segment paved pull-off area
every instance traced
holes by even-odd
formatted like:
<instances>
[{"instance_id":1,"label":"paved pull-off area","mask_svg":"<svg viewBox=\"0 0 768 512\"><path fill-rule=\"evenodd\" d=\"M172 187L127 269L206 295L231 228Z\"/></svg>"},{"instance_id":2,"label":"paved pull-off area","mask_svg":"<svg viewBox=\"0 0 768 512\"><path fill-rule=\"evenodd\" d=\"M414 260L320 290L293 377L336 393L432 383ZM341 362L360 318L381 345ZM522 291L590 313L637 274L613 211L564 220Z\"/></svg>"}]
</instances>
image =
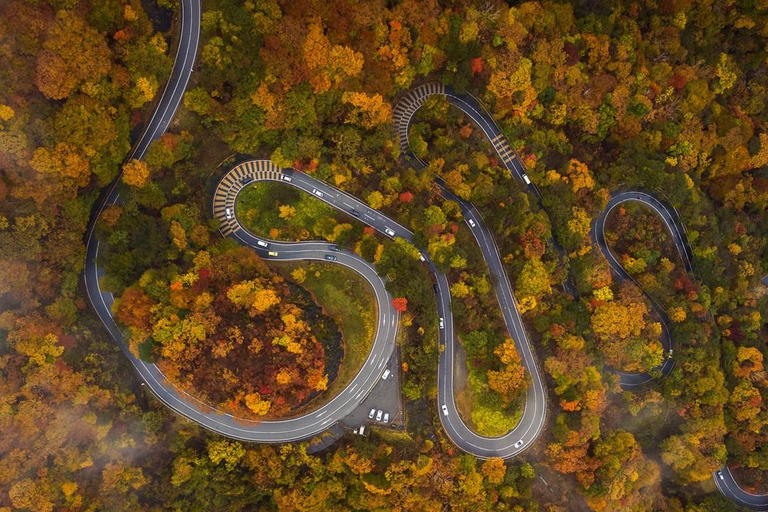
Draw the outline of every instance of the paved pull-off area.
<instances>
[{"instance_id":1,"label":"paved pull-off area","mask_svg":"<svg viewBox=\"0 0 768 512\"><path fill-rule=\"evenodd\" d=\"M97 264L99 242L94 236L94 226L104 208L118 201L117 178L98 205L87 237L87 255L84 276L87 293L92 306L112 337L120 346L152 392L170 408L204 427L235 439L263 442L288 442L308 438L327 429L355 410L377 384L394 350L398 319L382 281L371 265L356 255L345 251L334 252L335 262L349 267L364 276L374 289L379 310L375 340L367 361L348 387L324 406L304 416L287 420L251 422L217 412L190 395L173 388L156 365L144 362L132 355L124 342L123 334L111 314L112 295L100 289L99 278L102 273ZM444 321L444 328L440 330L440 343L445 345L438 362L438 415L450 439L463 450L478 457L514 457L530 446L542 431L547 414L547 397L517 305L493 238L473 205L455 196L441 179L435 181L446 197L459 203L468 225L479 245L494 282L497 297L509 334L515 341L531 380L521 420L517 427L503 437L489 438L474 434L460 419L453 396L453 361L456 344L447 277L438 271L426 253L422 254L438 285L438 314ZM251 180L277 180L300 189L347 213L356 210L361 220L387 237L413 240L413 232L348 194L295 170L278 168L270 162L255 160L241 163L226 174L218 184L213 202L213 214L221 223L221 233L255 249L263 257L284 260L324 260L329 248L327 242L284 242L261 240L241 227L234 212L237 193ZM455 93L435 82L416 87L403 96L394 108L394 120L402 151L411 165L422 167L424 163L409 152L408 129L413 115L429 96L440 94L470 117L482 130L505 166L526 190L539 196L538 189L531 183L519 158L491 116L473 96ZM200 0L181 0L181 33L173 69L154 113L128 158L142 159L150 143L165 131L178 107L192 71L199 41L201 13ZM643 192L629 191L614 195L605 210L596 221L593 233L598 244L615 272L624 279L631 278L608 250L604 235L604 221L611 209L624 201L640 201L654 209L667 225L688 271L692 271L692 255L685 236L685 230L675 212L652 196ZM768 495L751 495L739 488L726 466L712 475L719 490L736 504L756 510L768 510ZM631 389L651 379L646 374L621 374L622 386ZM675 365L670 357L659 370L667 374ZM665 350L672 348L665 322ZM651 298L657 311L663 316L663 309Z\"/></svg>"}]
</instances>

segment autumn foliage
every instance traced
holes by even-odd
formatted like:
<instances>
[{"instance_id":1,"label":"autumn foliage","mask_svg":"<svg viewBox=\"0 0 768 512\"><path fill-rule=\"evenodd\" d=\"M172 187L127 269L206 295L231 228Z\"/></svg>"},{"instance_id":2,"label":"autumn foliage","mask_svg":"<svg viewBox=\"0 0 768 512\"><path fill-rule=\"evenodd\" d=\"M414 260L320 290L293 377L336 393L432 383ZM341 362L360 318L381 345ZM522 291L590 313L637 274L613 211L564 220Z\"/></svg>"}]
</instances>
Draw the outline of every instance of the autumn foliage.
<instances>
[{"instance_id":1,"label":"autumn foliage","mask_svg":"<svg viewBox=\"0 0 768 512\"><path fill-rule=\"evenodd\" d=\"M195 264L178 275L158 281L158 273L147 274L123 292L116 304L117 319L131 328L132 343L155 343L159 366L175 384L216 406L243 416L278 416L296 407L327 386L323 346L316 338L301 306L295 303L295 294L281 278L271 272L252 250L240 248L213 255L201 250L194 257Z\"/></svg>"},{"instance_id":2,"label":"autumn foliage","mask_svg":"<svg viewBox=\"0 0 768 512\"><path fill-rule=\"evenodd\" d=\"M392 300L392 303L394 310L401 313L406 311L407 309L408 302L406 298L401 297L397 297Z\"/></svg>"}]
</instances>

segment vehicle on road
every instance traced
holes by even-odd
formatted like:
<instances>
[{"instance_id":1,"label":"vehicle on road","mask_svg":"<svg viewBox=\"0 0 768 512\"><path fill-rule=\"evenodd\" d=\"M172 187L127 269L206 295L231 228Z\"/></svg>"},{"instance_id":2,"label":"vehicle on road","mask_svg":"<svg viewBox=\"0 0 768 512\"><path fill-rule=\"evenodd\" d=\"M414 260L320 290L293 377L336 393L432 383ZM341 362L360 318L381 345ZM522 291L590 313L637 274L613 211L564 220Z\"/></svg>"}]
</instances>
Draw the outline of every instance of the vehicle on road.
<instances>
[{"instance_id":1,"label":"vehicle on road","mask_svg":"<svg viewBox=\"0 0 768 512\"><path fill-rule=\"evenodd\" d=\"M530 185L531 183L531 181L526 173L522 173L521 177L526 184L526 185Z\"/></svg>"},{"instance_id":2,"label":"vehicle on road","mask_svg":"<svg viewBox=\"0 0 768 512\"><path fill-rule=\"evenodd\" d=\"M391 373L390 369L386 369L382 375L382 379L385 380L388 378Z\"/></svg>"},{"instance_id":3,"label":"vehicle on road","mask_svg":"<svg viewBox=\"0 0 768 512\"><path fill-rule=\"evenodd\" d=\"M436 294L439 292L439 288L437 284L433 284L433 289Z\"/></svg>"},{"instance_id":4,"label":"vehicle on road","mask_svg":"<svg viewBox=\"0 0 768 512\"><path fill-rule=\"evenodd\" d=\"M231 219L232 217L230 208L226 208L226 217L227 219Z\"/></svg>"},{"instance_id":5,"label":"vehicle on road","mask_svg":"<svg viewBox=\"0 0 768 512\"><path fill-rule=\"evenodd\" d=\"M671 359L673 355L673 349L670 349L668 352L668 358Z\"/></svg>"},{"instance_id":6,"label":"vehicle on road","mask_svg":"<svg viewBox=\"0 0 768 512\"><path fill-rule=\"evenodd\" d=\"M376 408L372 408L369 413L368 416L369 419L373 419L376 413Z\"/></svg>"},{"instance_id":7,"label":"vehicle on road","mask_svg":"<svg viewBox=\"0 0 768 512\"><path fill-rule=\"evenodd\" d=\"M388 227L385 227L385 232L388 236L393 237L395 236L395 231Z\"/></svg>"},{"instance_id":8,"label":"vehicle on road","mask_svg":"<svg viewBox=\"0 0 768 512\"><path fill-rule=\"evenodd\" d=\"M423 254L420 253L419 258L421 262L425 262L426 260L426 259Z\"/></svg>"},{"instance_id":9,"label":"vehicle on road","mask_svg":"<svg viewBox=\"0 0 768 512\"><path fill-rule=\"evenodd\" d=\"M257 243L257 245L264 248L268 248L269 246L269 245L266 241L260 240L258 240Z\"/></svg>"},{"instance_id":10,"label":"vehicle on road","mask_svg":"<svg viewBox=\"0 0 768 512\"><path fill-rule=\"evenodd\" d=\"M472 228L476 227L476 224L474 220L470 218L469 220L468 218L468 223Z\"/></svg>"},{"instance_id":11,"label":"vehicle on road","mask_svg":"<svg viewBox=\"0 0 768 512\"><path fill-rule=\"evenodd\" d=\"M333 255L327 254L323 257L327 260L330 261L337 261L337 257Z\"/></svg>"},{"instance_id":12,"label":"vehicle on road","mask_svg":"<svg viewBox=\"0 0 768 512\"><path fill-rule=\"evenodd\" d=\"M292 178L290 176L286 175L282 175L281 177L283 181L290 182L292 181Z\"/></svg>"},{"instance_id":13,"label":"vehicle on road","mask_svg":"<svg viewBox=\"0 0 768 512\"><path fill-rule=\"evenodd\" d=\"M440 329L444 329L444 321L443 317L440 317L439 320L439 327Z\"/></svg>"},{"instance_id":14,"label":"vehicle on road","mask_svg":"<svg viewBox=\"0 0 768 512\"><path fill-rule=\"evenodd\" d=\"M720 480L724 480L724 477L722 471L717 471L717 474Z\"/></svg>"},{"instance_id":15,"label":"vehicle on road","mask_svg":"<svg viewBox=\"0 0 768 512\"><path fill-rule=\"evenodd\" d=\"M316 195L316 196L321 198L325 196L324 195L323 192L319 191L318 190L313 188L312 191L312 193Z\"/></svg>"},{"instance_id":16,"label":"vehicle on road","mask_svg":"<svg viewBox=\"0 0 768 512\"><path fill-rule=\"evenodd\" d=\"M332 251L340 252L341 250L337 245L333 244L331 245L329 245L328 249Z\"/></svg>"},{"instance_id":17,"label":"vehicle on road","mask_svg":"<svg viewBox=\"0 0 768 512\"><path fill-rule=\"evenodd\" d=\"M444 416L448 416L448 410L447 405L443 404L441 408Z\"/></svg>"},{"instance_id":18,"label":"vehicle on road","mask_svg":"<svg viewBox=\"0 0 768 512\"><path fill-rule=\"evenodd\" d=\"M353 208L352 207L349 211L349 213L355 217L360 217L360 213L356 210Z\"/></svg>"},{"instance_id":19,"label":"vehicle on road","mask_svg":"<svg viewBox=\"0 0 768 512\"><path fill-rule=\"evenodd\" d=\"M515 448L518 448L522 446L523 442L522 438L521 440L517 441L514 445Z\"/></svg>"},{"instance_id":20,"label":"vehicle on road","mask_svg":"<svg viewBox=\"0 0 768 512\"><path fill-rule=\"evenodd\" d=\"M390 416L389 412L388 412L384 414L383 419L383 423L385 423L385 424L389 422Z\"/></svg>"},{"instance_id":21,"label":"vehicle on road","mask_svg":"<svg viewBox=\"0 0 768 512\"><path fill-rule=\"evenodd\" d=\"M274 257L278 256L278 252L273 251L269 251L268 254L268 256Z\"/></svg>"},{"instance_id":22,"label":"vehicle on road","mask_svg":"<svg viewBox=\"0 0 768 512\"><path fill-rule=\"evenodd\" d=\"M253 181L253 177L251 176L244 176L241 181L243 186Z\"/></svg>"},{"instance_id":23,"label":"vehicle on road","mask_svg":"<svg viewBox=\"0 0 768 512\"><path fill-rule=\"evenodd\" d=\"M378 410L376 414L376 421L381 421L383 413L383 411L382 410Z\"/></svg>"}]
</instances>

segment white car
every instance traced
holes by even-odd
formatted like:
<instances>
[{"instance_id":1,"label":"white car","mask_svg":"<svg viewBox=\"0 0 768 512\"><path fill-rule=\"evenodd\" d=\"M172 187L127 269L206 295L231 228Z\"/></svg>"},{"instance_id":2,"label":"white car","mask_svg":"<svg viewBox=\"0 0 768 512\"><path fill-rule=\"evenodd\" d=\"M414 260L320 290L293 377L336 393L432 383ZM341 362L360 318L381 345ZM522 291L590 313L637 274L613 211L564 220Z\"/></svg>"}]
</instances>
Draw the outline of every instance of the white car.
<instances>
[{"instance_id":1,"label":"white car","mask_svg":"<svg viewBox=\"0 0 768 512\"><path fill-rule=\"evenodd\" d=\"M515 448L518 448L522 446L523 442L523 440L518 440L514 445Z\"/></svg>"},{"instance_id":2,"label":"white car","mask_svg":"<svg viewBox=\"0 0 768 512\"><path fill-rule=\"evenodd\" d=\"M383 419L383 423L388 423L390 418L390 414L388 412L384 414Z\"/></svg>"},{"instance_id":3,"label":"white car","mask_svg":"<svg viewBox=\"0 0 768 512\"><path fill-rule=\"evenodd\" d=\"M421 255L420 253L419 258L421 262L425 262L426 260L426 259L422 253Z\"/></svg>"},{"instance_id":4,"label":"white car","mask_svg":"<svg viewBox=\"0 0 768 512\"><path fill-rule=\"evenodd\" d=\"M532 184L531 183L531 181L527 175L527 174L524 173L521 175L524 182L528 185Z\"/></svg>"},{"instance_id":5,"label":"white car","mask_svg":"<svg viewBox=\"0 0 768 512\"><path fill-rule=\"evenodd\" d=\"M231 219L232 217L230 208L226 208L226 217L227 219Z\"/></svg>"},{"instance_id":6,"label":"white car","mask_svg":"<svg viewBox=\"0 0 768 512\"><path fill-rule=\"evenodd\" d=\"M448 416L448 410L447 405L443 404L441 408L444 416Z\"/></svg>"},{"instance_id":7,"label":"white car","mask_svg":"<svg viewBox=\"0 0 768 512\"><path fill-rule=\"evenodd\" d=\"M440 329L444 329L444 320L441 316L439 319L439 327Z\"/></svg>"},{"instance_id":8,"label":"white car","mask_svg":"<svg viewBox=\"0 0 768 512\"><path fill-rule=\"evenodd\" d=\"M270 245L266 242L262 240L258 240L257 243L257 245L264 248L268 248L269 246Z\"/></svg>"},{"instance_id":9,"label":"white car","mask_svg":"<svg viewBox=\"0 0 768 512\"><path fill-rule=\"evenodd\" d=\"M718 471L717 474L720 480L724 480L724 477L722 471Z\"/></svg>"},{"instance_id":10,"label":"white car","mask_svg":"<svg viewBox=\"0 0 768 512\"><path fill-rule=\"evenodd\" d=\"M318 197L322 198L325 195L322 192L315 189L313 189L312 192Z\"/></svg>"},{"instance_id":11,"label":"white car","mask_svg":"<svg viewBox=\"0 0 768 512\"><path fill-rule=\"evenodd\" d=\"M382 376L382 379L385 380L388 378L391 373L390 369L386 369Z\"/></svg>"},{"instance_id":12,"label":"white car","mask_svg":"<svg viewBox=\"0 0 768 512\"><path fill-rule=\"evenodd\" d=\"M673 349L670 349L668 352L668 358L670 358L671 359L673 355Z\"/></svg>"},{"instance_id":13,"label":"white car","mask_svg":"<svg viewBox=\"0 0 768 512\"><path fill-rule=\"evenodd\" d=\"M476 224L474 220L472 219L468 219L468 223L472 228L476 227Z\"/></svg>"},{"instance_id":14,"label":"white car","mask_svg":"<svg viewBox=\"0 0 768 512\"><path fill-rule=\"evenodd\" d=\"M369 419L373 419L376 413L376 409L374 408L372 408L369 413L368 416Z\"/></svg>"},{"instance_id":15,"label":"white car","mask_svg":"<svg viewBox=\"0 0 768 512\"><path fill-rule=\"evenodd\" d=\"M382 410L378 410L376 416L376 421L381 421L383 413L383 411Z\"/></svg>"},{"instance_id":16,"label":"white car","mask_svg":"<svg viewBox=\"0 0 768 512\"><path fill-rule=\"evenodd\" d=\"M292 178L290 176L286 175L282 175L282 177L281 177L283 181L290 182L292 181Z\"/></svg>"},{"instance_id":17,"label":"white car","mask_svg":"<svg viewBox=\"0 0 768 512\"><path fill-rule=\"evenodd\" d=\"M385 227L385 232L388 236L393 237L395 236L395 231L388 227Z\"/></svg>"}]
</instances>

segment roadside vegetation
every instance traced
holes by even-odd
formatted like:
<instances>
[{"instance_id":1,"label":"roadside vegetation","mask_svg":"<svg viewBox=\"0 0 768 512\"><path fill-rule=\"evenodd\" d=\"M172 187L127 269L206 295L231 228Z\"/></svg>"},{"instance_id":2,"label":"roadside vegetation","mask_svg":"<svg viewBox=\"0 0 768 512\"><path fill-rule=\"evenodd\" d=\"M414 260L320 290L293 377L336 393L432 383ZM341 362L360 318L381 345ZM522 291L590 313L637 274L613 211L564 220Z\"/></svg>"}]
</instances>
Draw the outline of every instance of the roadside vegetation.
<instances>
[{"instance_id":1,"label":"roadside vegetation","mask_svg":"<svg viewBox=\"0 0 768 512\"><path fill-rule=\"evenodd\" d=\"M274 266L290 276L290 280L308 291L323 310L338 326L343 344L340 354L331 355L334 366L338 366L338 374L318 400L312 402L313 407L320 401L328 401L340 393L361 369L369 354L372 347L377 325L377 316L375 296L369 283L357 273L343 266L324 263L290 262L275 262Z\"/></svg>"},{"instance_id":2,"label":"roadside vegetation","mask_svg":"<svg viewBox=\"0 0 768 512\"><path fill-rule=\"evenodd\" d=\"M225 291L250 280L281 299L265 312L266 325L278 339L287 333L282 317L297 306L296 322L312 323L300 294L219 234L205 207L212 166L231 154L268 155L277 165L301 169L362 199L420 234L414 245L428 249L440 266L479 294L468 248L451 228L462 219L431 185L436 174L479 207L498 244L530 332L550 398L547 431L533 450L510 462L477 460L456 449L441 430L436 411L437 314L429 276L408 244L384 241L364 228L346 244L375 264L403 312L403 393L409 442L348 436L318 455L306 455L304 444L252 446L208 433L171 413L139 385L135 374L90 309L81 282L86 228L100 191L117 176L131 145L131 133L141 129L171 69L174 46L154 28L141 1L9 0L0 3L0 393L0 510L401 510L535 510L733 510L711 484L712 471L729 462L744 487L764 492L768 471L768 375L765 369L768 300L760 279L768 273L768 101L765 34L768 12L764 1L594 2L491 2L204 1L199 53L182 109L142 162L124 163L120 204L107 209L98 226L104 289L119 298L118 313L133 294L141 299L123 315L160 335L154 345L136 335L133 349L158 359L176 334L187 341L216 330L210 309L226 305L218 326L249 328L251 305L235 304ZM628 184L660 194L681 213L694 253L696 276L686 276L651 216L630 209L617 221L615 250L635 260L633 275L670 315L677 368L654 388L626 395L603 363L627 357L603 330L600 309L641 304L634 289L624 292L589 236L590 224L614 190ZM431 100L411 127L413 149L430 163L425 173L402 165L390 115L398 93L433 78L482 100L511 141L541 194L541 204L506 174L477 127L440 99ZM280 236L326 236L336 229L316 214L295 228L278 214L256 221L288 231ZM294 353L279 365L298 370L288 385L311 394L310 369ZM219 362L218 334L183 346L181 359L206 346L205 365ZM297 338L305 356L320 361L319 330ZM223 399L256 386L250 375L234 375ZM192 273L204 252L223 266ZM653 352L632 354L625 363L652 365ZM559 476L544 484L533 468ZM277 400L285 388L256 391ZM179 3L160 0L158 9L177 9ZM200 372L226 381L210 366ZM623 422L623 413L645 421Z\"/></svg>"},{"instance_id":3,"label":"roadside vegetation","mask_svg":"<svg viewBox=\"0 0 768 512\"><path fill-rule=\"evenodd\" d=\"M276 182L265 181L251 183L241 191L236 204L238 219L246 228L256 235L276 240L294 241L311 240L324 240L344 246L348 245L360 236L363 228L361 222L354 222L334 208L309 194L288 185Z\"/></svg>"},{"instance_id":4,"label":"roadside vegetation","mask_svg":"<svg viewBox=\"0 0 768 512\"><path fill-rule=\"evenodd\" d=\"M291 412L327 388L330 373L334 376L338 370L326 362L326 354L341 351L337 326L302 288L290 286L261 260L252 249L239 247L227 239L210 246L207 235L186 239L184 226L192 226L201 220L178 204L162 209L174 235L165 247L156 247L169 261L147 269L118 294L112 309L117 320L124 326L130 347L134 354L157 363L171 383L219 410L244 418L278 418ZM152 220L144 212L141 218L121 214L113 226L117 232L130 226L141 227L141 220ZM107 269L119 270L109 257L119 254L120 246L106 249L103 260ZM130 209L134 199L129 192L124 207Z\"/></svg>"}]
</instances>

